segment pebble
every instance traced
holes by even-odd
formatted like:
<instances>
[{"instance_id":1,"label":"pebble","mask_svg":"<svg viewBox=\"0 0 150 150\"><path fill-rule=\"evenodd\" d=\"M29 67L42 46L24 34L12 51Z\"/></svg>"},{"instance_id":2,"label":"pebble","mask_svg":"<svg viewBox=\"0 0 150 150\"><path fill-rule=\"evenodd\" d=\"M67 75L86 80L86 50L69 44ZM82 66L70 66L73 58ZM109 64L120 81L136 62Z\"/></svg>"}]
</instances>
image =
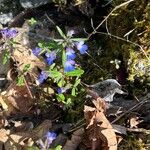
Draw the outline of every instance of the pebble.
<instances>
[{"instance_id":1,"label":"pebble","mask_svg":"<svg viewBox=\"0 0 150 150\"><path fill-rule=\"evenodd\" d=\"M22 7L26 9L31 8L35 8L46 4L52 2L52 0L20 0L20 3Z\"/></svg>"}]
</instances>

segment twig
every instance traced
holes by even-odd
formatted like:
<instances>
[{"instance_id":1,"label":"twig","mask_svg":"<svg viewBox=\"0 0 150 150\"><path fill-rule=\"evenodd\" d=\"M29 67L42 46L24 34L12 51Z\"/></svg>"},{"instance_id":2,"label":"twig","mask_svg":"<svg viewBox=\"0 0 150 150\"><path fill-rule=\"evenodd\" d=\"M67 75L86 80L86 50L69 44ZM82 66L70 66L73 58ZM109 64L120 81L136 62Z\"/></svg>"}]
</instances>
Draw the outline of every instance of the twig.
<instances>
[{"instance_id":1,"label":"twig","mask_svg":"<svg viewBox=\"0 0 150 150\"><path fill-rule=\"evenodd\" d=\"M110 34L103 32L95 32L97 33L105 35L116 38L117 39L121 40L134 45L139 47L142 52L143 52L146 58L150 61L150 58L149 58L144 50L141 45L138 44L124 38L114 35L109 33Z\"/></svg>"},{"instance_id":2,"label":"twig","mask_svg":"<svg viewBox=\"0 0 150 150\"><path fill-rule=\"evenodd\" d=\"M136 128L138 129L132 128L127 128L127 131L131 132L135 132L140 133L150 134L150 130L148 130L141 128Z\"/></svg>"},{"instance_id":3,"label":"twig","mask_svg":"<svg viewBox=\"0 0 150 150\"><path fill-rule=\"evenodd\" d=\"M24 77L24 82L28 92L32 100L34 98L29 87L27 82L25 78L25 74Z\"/></svg>"},{"instance_id":4,"label":"twig","mask_svg":"<svg viewBox=\"0 0 150 150\"><path fill-rule=\"evenodd\" d=\"M150 95L148 95L148 98L146 98L142 101L130 108L130 109L119 116L114 120L110 123L112 124L116 122L124 116L129 113L135 109L137 109L137 108L142 106L142 105L148 101Z\"/></svg>"},{"instance_id":5,"label":"twig","mask_svg":"<svg viewBox=\"0 0 150 150\"><path fill-rule=\"evenodd\" d=\"M128 4L133 1L135 0L130 0L128 1L123 3L115 7L105 18L105 19L102 20L102 21L95 29L90 35L89 33L88 40L94 33L95 35L97 31L104 22L110 17L113 12L122 7Z\"/></svg>"},{"instance_id":6,"label":"twig","mask_svg":"<svg viewBox=\"0 0 150 150\"><path fill-rule=\"evenodd\" d=\"M111 16L113 12L122 7L134 1L135 0L130 0L128 1L123 3L117 6L103 19L95 29L94 27L92 34L91 32L88 36L88 40L93 34L99 33L103 34L108 35L111 37L113 37L119 39L123 41L125 41L129 43L139 47L142 52L150 62L150 58L149 58L144 50L141 45L138 44L128 40L129 39L126 39L113 35L109 33L107 25L107 19ZM106 22L106 29L108 33L98 32L97 31L104 22ZM93 28L93 24L92 27Z\"/></svg>"}]
</instances>

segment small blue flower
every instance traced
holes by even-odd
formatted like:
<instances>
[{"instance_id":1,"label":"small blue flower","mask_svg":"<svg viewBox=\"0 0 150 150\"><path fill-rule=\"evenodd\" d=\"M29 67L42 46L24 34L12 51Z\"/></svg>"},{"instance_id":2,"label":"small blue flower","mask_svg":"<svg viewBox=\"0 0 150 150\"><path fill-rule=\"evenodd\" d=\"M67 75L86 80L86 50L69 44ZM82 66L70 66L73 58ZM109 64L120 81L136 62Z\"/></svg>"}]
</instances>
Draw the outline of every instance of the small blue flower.
<instances>
[{"instance_id":1,"label":"small blue flower","mask_svg":"<svg viewBox=\"0 0 150 150\"><path fill-rule=\"evenodd\" d=\"M69 72L75 70L75 61L73 60L69 60L65 62L64 69L65 72Z\"/></svg>"},{"instance_id":2,"label":"small blue flower","mask_svg":"<svg viewBox=\"0 0 150 150\"><path fill-rule=\"evenodd\" d=\"M50 144L54 141L52 140L55 140L57 135L56 134L55 132L47 132L46 136L47 144L48 144L47 146L49 149Z\"/></svg>"},{"instance_id":3,"label":"small blue flower","mask_svg":"<svg viewBox=\"0 0 150 150\"><path fill-rule=\"evenodd\" d=\"M36 56L38 56L41 50L41 48L37 47L36 48L32 50L33 54Z\"/></svg>"},{"instance_id":4,"label":"small blue flower","mask_svg":"<svg viewBox=\"0 0 150 150\"><path fill-rule=\"evenodd\" d=\"M71 48L66 48L66 54L67 60L73 59L77 58L76 57L75 51Z\"/></svg>"},{"instance_id":5,"label":"small blue flower","mask_svg":"<svg viewBox=\"0 0 150 150\"><path fill-rule=\"evenodd\" d=\"M53 61L56 59L56 51L51 51L50 53L48 52L45 54L47 63L49 64L47 65L50 65L54 63Z\"/></svg>"},{"instance_id":6,"label":"small blue flower","mask_svg":"<svg viewBox=\"0 0 150 150\"><path fill-rule=\"evenodd\" d=\"M42 84L44 81L45 80L49 77L48 76L47 72L42 71L38 78L39 83Z\"/></svg>"},{"instance_id":7,"label":"small blue flower","mask_svg":"<svg viewBox=\"0 0 150 150\"><path fill-rule=\"evenodd\" d=\"M81 54L85 54L87 52L88 48L88 47L85 43L84 45L84 41L79 41L81 42L76 42L75 44L77 48L80 52Z\"/></svg>"},{"instance_id":8,"label":"small blue flower","mask_svg":"<svg viewBox=\"0 0 150 150\"><path fill-rule=\"evenodd\" d=\"M17 35L18 31L15 29L10 29L7 28L3 29L0 31L2 35L3 38L5 39L9 39L13 38Z\"/></svg>"},{"instance_id":9,"label":"small blue flower","mask_svg":"<svg viewBox=\"0 0 150 150\"><path fill-rule=\"evenodd\" d=\"M66 93L65 92L69 89L66 87L62 87L57 89L58 94Z\"/></svg>"}]
</instances>

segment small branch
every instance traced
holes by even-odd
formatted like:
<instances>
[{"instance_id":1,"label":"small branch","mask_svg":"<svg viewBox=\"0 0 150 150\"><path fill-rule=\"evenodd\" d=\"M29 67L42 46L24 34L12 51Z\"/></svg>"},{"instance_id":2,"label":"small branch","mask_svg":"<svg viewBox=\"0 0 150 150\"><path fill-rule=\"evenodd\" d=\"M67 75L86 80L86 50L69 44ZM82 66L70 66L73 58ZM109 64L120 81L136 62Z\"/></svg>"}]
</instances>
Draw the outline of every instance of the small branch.
<instances>
[{"instance_id":1,"label":"small branch","mask_svg":"<svg viewBox=\"0 0 150 150\"><path fill-rule=\"evenodd\" d=\"M105 18L105 19L102 20L102 21L95 29L90 35L89 33L88 40L94 33L95 35L97 31L104 22L110 17L113 12L122 7L130 3L131 2L135 1L134 0L130 0L128 1L123 3L115 7Z\"/></svg>"},{"instance_id":2,"label":"small branch","mask_svg":"<svg viewBox=\"0 0 150 150\"><path fill-rule=\"evenodd\" d=\"M136 128L138 129L132 128L127 128L127 131L132 132L141 133L150 134L150 130L148 130L141 128Z\"/></svg>"},{"instance_id":3,"label":"small branch","mask_svg":"<svg viewBox=\"0 0 150 150\"><path fill-rule=\"evenodd\" d=\"M150 99L150 95L148 93L147 97L141 99L142 101L141 101L137 104L130 108L130 109L119 116L114 120L110 123L113 124L119 120L120 119L127 114L140 107L145 103L149 100L147 99ZM143 99L144 100L142 100L142 99Z\"/></svg>"},{"instance_id":4,"label":"small branch","mask_svg":"<svg viewBox=\"0 0 150 150\"><path fill-rule=\"evenodd\" d=\"M138 44L124 38L114 35L113 35L109 33L110 34L103 32L97 32L97 33L105 35L116 38L117 39L121 40L134 45L139 47L142 53L144 53L145 57L150 61L150 58L149 58L144 50L141 45Z\"/></svg>"},{"instance_id":5,"label":"small branch","mask_svg":"<svg viewBox=\"0 0 150 150\"><path fill-rule=\"evenodd\" d=\"M24 78L24 82L28 92L32 100L34 98L29 87L27 82L25 78L25 75Z\"/></svg>"}]
</instances>

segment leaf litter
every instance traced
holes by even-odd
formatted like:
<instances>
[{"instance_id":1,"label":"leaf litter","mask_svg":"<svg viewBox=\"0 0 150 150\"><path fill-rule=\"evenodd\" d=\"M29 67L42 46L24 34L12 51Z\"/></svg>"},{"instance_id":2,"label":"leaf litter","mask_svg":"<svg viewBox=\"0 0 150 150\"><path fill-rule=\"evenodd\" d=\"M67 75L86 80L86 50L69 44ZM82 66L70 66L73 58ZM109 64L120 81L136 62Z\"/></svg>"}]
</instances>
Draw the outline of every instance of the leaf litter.
<instances>
[{"instance_id":1,"label":"leaf litter","mask_svg":"<svg viewBox=\"0 0 150 150\"><path fill-rule=\"evenodd\" d=\"M128 103L123 98L123 107L118 102L114 101L114 97L115 93L128 94L121 90L121 85L114 80L112 82L116 84L109 84L108 80L102 81L104 82L99 82L93 85L87 86L87 93L93 97L89 100L93 103L92 104L84 105L84 117L85 121L77 130L75 126L75 131L70 133L68 128L65 134L59 130L58 135L55 141L60 141L56 144L62 143L63 150L73 150L82 148L86 149L97 150L101 149L108 150L116 150L121 141L123 141L123 137L128 135L131 133L137 133L150 134L148 125L142 125L146 122L148 124L150 120L146 110L149 110L149 102L150 96L145 97L141 98L140 102L129 108L125 103ZM52 129L55 124L59 119L61 112L58 113L53 121L50 116L59 110L52 106L51 106L53 110L48 116L50 120L46 118L40 120L40 115L45 114L43 110L34 105L41 98L39 92L37 97L36 88L31 86L32 80L34 81L39 73L38 70L41 70L46 67L42 61L36 57L31 54L31 49L27 47L29 43L29 39L22 39L28 32L28 28L23 27L22 29L18 29L20 34L20 35L16 37L16 42L25 41L20 43L24 45L17 45L16 49L14 53L14 62L12 63L17 63L17 68L16 70L19 74L23 72L24 67L22 64L30 63L30 75L27 79L27 85L22 86L18 86L12 83L14 79L13 75L9 75L10 82L10 86L6 90L1 93L0 100L0 140L3 144L0 144L0 148L4 145L5 149L12 149L12 147L18 150L36 144L36 141L43 138L46 133ZM112 106L114 109L113 113L108 113ZM40 114L35 122L35 115ZM28 116L27 120L22 117L24 116ZM44 101L47 101L45 97L42 97ZM57 104L60 110L61 105ZM120 111L118 114L118 108L121 108ZM26 77L29 75L25 74L23 75ZM116 118L112 120L112 116ZM50 92L54 94L54 91Z\"/></svg>"}]
</instances>

